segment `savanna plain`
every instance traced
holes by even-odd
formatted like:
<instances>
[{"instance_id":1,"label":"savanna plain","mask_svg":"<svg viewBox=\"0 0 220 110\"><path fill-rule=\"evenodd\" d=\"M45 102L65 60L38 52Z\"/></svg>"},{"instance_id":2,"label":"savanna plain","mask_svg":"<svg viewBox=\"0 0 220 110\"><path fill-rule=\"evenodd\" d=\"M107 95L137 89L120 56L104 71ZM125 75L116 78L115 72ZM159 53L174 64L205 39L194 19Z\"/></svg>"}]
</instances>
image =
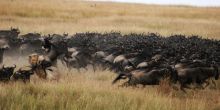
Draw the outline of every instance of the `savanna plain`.
<instances>
[{"instance_id":1,"label":"savanna plain","mask_svg":"<svg viewBox=\"0 0 220 110\"><path fill-rule=\"evenodd\" d=\"M205 7L173 6L145 5L139 4L109 3L67 0L0 0L0 29L10 29L10 27L20 28L21 34L32 32L37 32L43 34L49 34L56 33L61 34L65 33L74 34L78 32L102 32L100 33L115 31L123 34L134 33L140 33L155 32L164 36L168 36L173 34L196 35L212 39L220 39L220 8L214 7ZM166 84L166 81L162 82L159 86L139 87L118 87L118 85L112 85L111 82L116 75L108 70L103 71L99 70L95 72L91 69L87 71L83 69L80 73L73 69L69 71L67 68L59 63L58 69L59 73L56 80L46 81L33 77L30 83L0 83L0 110L23 110L42 109L93 110L220 110L220 82L217 83L217 89L207 88L204 90L188 90L186 94L181 91L174 90ZM27 58L13 59L7 58L5 60L6 64L16 64L21 66L27 64Z\"/></svg>"}]
</instances>

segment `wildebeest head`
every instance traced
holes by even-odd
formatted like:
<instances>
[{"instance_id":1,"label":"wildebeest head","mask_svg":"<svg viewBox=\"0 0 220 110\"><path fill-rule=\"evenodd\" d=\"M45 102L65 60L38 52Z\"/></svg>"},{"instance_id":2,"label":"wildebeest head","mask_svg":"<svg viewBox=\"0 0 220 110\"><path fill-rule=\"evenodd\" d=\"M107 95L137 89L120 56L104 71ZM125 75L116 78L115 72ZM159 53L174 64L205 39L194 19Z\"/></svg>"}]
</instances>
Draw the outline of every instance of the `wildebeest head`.
<instances>
[{"instance_id":1,"label":"wildebeest head","mask_svg":"<svg viewBox=\"0 0 220 110\"><path fill-rule=\"evenodd\" d=\"M113 80L112 84L114 84L118 81L122 79L125 79L131 77L131 74L129 73L119 73L117 77Z\"/></svg>"},{"instance_id":2,"label":"wildebeest head","mask_svg":"<svg viewBox=\"0 0 220 110\"><path fill-rule=\"evenodd\" d=\"M49 52L51 49L52 44L53 45L50 41L51 38L49 37L44 39L44 43L42 44L42 48L45 49L46 52Z\"/></svg>"},{"instance_id":3,"label":"wildebeest head","mask_svg":"<svg viewBox=\"0 0 220 110\"><path fill-rule=\"evenodd\" d=\"M69 53L68 52L67 42L66 42L63 40L54 38L55 37L50 37L50 36L46 38L44 38L44 41L42 45L42 48L48 53L49 57L54 57L54 59L57 59L58 56L65 54Z\"/></svg>"},{"instance_id":4,"label":"wildebeest head","mask_svg":"<svg viewBox=\"0 0 220 110\"><path fill-rule=\"evenodd\" d=\"M176 70L170 66L168 66L167 69L170 76L170 80L174 83L176 83L178 79L178 75Z\"/></svg>"},{"instance_id":5,"label":"wildebeest head","mask_svg":"<svg viewBox=\"0 0 220 110\"><path fill-rule=\"evenodd\" d=\"M0 48L3 49L9 49L10 46L9 45L7 41L3 39L1 39L0 42Z\"/></svg>"},{"instance_id":6,"label":"wildebeest head","mask_svg":"<svg viewBox=\"0 0 220 110\"><path fill-rule=\"evenodd\" d=\"M4 64L0 70L1 72L0 71L1 75L0 73L1 79L0 77L1 80L5 80L6 81L10 79L10 78L13 74L14 70L16 67L16 65L15 65L12 67L5 67Z\"/></svg>"},{"instance_id":7,"label":"wildebeest head","mask_svg":"<svg viewBox=\"0 0 220 110\"><path fill-rule=\"evenodd\" d=\"M21 31L17 28L11 28L11 32L17 34L21 33L19 32Z\"/></svg>"},{"instance_id":8,"label":"wildebeest head","mask_svg":"<svg viewBox=\"0 0 220 110\"><path fill-rule=\"evenodd\" d=\"M17 39L18 35L20 32L18 29L12 28L10 29L12 30L0 30L0 39L5 41L7 44L11 46L16 45L15 43L17 43Z\"/></svg>"},{"instance_id":9,"label":"wildebeest head","mask_svg":"<svg viewBox=\"0 0 220 110\"><path fill-rule=\"evenodd\" d=\"M15 65L11 67L5 67L3 64L2 69L3 72L13 73L13 72L16 67L16 65Z\"/></svg>"}]
</instances>

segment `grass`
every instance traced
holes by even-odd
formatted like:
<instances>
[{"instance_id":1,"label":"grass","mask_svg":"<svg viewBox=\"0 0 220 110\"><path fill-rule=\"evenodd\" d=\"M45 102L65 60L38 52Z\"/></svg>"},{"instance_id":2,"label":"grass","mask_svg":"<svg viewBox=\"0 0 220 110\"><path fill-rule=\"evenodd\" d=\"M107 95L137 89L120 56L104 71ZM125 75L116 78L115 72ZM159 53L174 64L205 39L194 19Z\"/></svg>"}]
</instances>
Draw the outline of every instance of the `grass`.
<instances>
[{"instance_id":1,"label":"grass","mask_svg":"<svg viewBox=\"0 0 220 110\"><path fill-rule=\"evenodd\" d=\"M133 32L139 33L148 32L156 32L166 36L173 34L183 34L190 35L194 34L199 35L204 37L215 38L219 38L220 32L220 15L220 8L201 8L197 7L175 6L168 6L148 5L134 4L112 3L90 2L71 0L0 0L0 23L1 29L8 29L12 26L13 27L17 27L21 29L22 33L35 32L39 32L43 34L54 33L61 33L67 32L71 34L78 32L83 32L92 31L99 32L120 31L125 34Z\"/></svg>"},{"instance_id":2,"label":"grass","mask_svg":"<svg viewBox=\"0 0 220 110\"><path fill-rule=\"evenodd\" d=\"M52 110L56 109L79 110L140 110L208 110L216 110L220 109L220 103L219 90L214 90L208 89L200 91L189 91L188 94L184 94L180 91L176 91L172 90L168 93L163 91L160 86L141 88L120 88L116 85L111 85L111 82L114 76L115 75L108 71L99 71L94 74L91 70L83 73L79 73L72 71L72 74L68 73L63 67L63 70L62 76L59 81L45 81L33 79L30 84L17 83L1 84L0 89L0 109L32 110L35 109L45 109Z\"/></svg>"},{"instance_id":3,"label":"grass","mask_svg":"<svg viewBox=\"0 0 220 110\"><path fill-rule=\"evenodd\" d=\"M208 88L204 90L188 90L186 94L181 91L174 90L163 81L159 86L148 86L144 88L140 87L135 88L131 87L124 88L118 86L123 83L123 81L119 82L115 85L111 84L112 80L117 76L115 74L107 70L104 71L98 70L95 74L91 68L87 71L82 69L80 74L77 70L68 71L68 69L59 63L59 69L52 74L59 74L56 80L41 80L35 76L32 76L30 83L25 84L20 82L0 83L0 109L13 110L45 110L43 109L52 110L58 110L62 109L69 110L133 110L220 110L220 82L218 82L218 89L210 89ZM16 64L20 67L27 64L26 58L16 58L17 62ZM13 59L5 58L6 66L15 63Z\"/></svg>"},{"instance_id":4,"label":"grass","mask_svg":"<svg viewBox=\"0 0 220 110\"><path fill-rule=\"evenodd\" d=\"M115 74L107 70L104 71L98 70L94 73L92 69L90 69L87 71L82 69L80 73L74 69L70 71L64 66L59 63L59 69L52 74L59 74L56 80L41 80L35 76L31 76L31 82L26 84L20 82L0 83L0 109L7 110L45 110L43 109L52 110L57 110L61 109L72 110L115 110L220 110L220 83L218 80L218 87L217 89L193 90L187 90L187 95L181 91L174 90L163 81L159 86L148 86L144 88L140 87L135 88L131 87L124 88L118 86L123 83L123 81L119 82L115 85L111 84L112 80L117 76ZM15 58L16 60L18 62L14 62L15 60L7 57L4 61L6 66L14 64L14 63L18 65L18 68L28 64L27 58Z\"/></svg>"},{"instance_id":5,"label":"grass","mask_svg":"<svg viewBox=\"0 0 220 110\"><path fill-rule=\"evenodd\" d=\"M190 35L194 34L206 37L219 39L220 33L220 8L206 8L179 6L167 6L149 5L114 3L88 2L83 1L61 0L0 0L0 29L8 29L11 27L17 27L21 29L22 34L30 32L39 32L43 34L53 33L57 33L61 34L65 32L72 34L79 32L83 32L92 31L99 32L120 31L124 34L134 32L138 33L149 32L156 32L166 36L173 34L183 34ZM13 110L55 109L86 110L157 110L220 110L220 87L215 90L211 89L199 90L194 91L190 90L185 94L180 91L173 90L165 84L158 86L142 88L134 88L130 87L126 88L121 88L116 85L111 85L111 82L115 76L112 72L106 71L99 71L95 73L91 70L80 73L73 70L69 72L63 66L59 66L60 70L60 77L58 81L44 81L34 77L33 77L30 84L16 83L0 84L0 109ZM23 59L13 58L6 58L5 61L9 66L15 63L20 67L23 65L27 64L27 58ZM218 86L220 86L220 82L218 82Z\"/></svg>"}]
</instances>

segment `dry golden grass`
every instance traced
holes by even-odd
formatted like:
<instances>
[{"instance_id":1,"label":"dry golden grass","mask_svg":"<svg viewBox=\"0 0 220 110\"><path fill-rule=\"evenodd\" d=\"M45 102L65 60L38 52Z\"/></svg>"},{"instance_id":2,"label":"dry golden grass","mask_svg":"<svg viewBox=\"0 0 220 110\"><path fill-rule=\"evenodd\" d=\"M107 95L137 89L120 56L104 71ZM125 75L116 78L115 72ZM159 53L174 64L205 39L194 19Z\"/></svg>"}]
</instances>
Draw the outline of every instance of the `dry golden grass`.
<instances>
[{"instance_id":1,"label":"dry golden grass","mask_svg":"<svg viewBox=\"0 0 220 110\"><path fill-rule=\"evenodd\" d=\"M34 110L38 109L49 110L59 109L76 110L139 110L220 110L220 83L218 83L218 89L193 90L187 90L187 94L186 94L179 90L179 91L174 90L163 81L160 86L148 86L144 88L140 87L130 87L124 88L119 86L123 81L119 82L115 85L111 84L112 80L117 76L115 74L109 71L98 71L94 73L92 69L87 70L81 70L81 73L79 73L75 70L68 71L67 68L59 63L59 76L58 80L41 80L35 76L32 76L30 83L26 84L19 82L12 82L5 84L0 82L0 109L13 110ZM15 63L13 59L7 58L5 59L6 65L11 65L14 63L18 64L20 67L27 64L25 58L18 58Z\"/></svg>"},{"instance_id":2,"label":"dry golden grass","mask_svg":"<svg viewBox=\"0 0 220 110\"><path fill-rule=\"evenodd\" d=\"M23 33L32 32L40 32L44 34L51 33L60 33L67 32L71 34L78 32L94 31L99 32L120 31L123 33L128 33L135 32L139 33L146 32L157 32L163 35L178 34L185 34L190 35L194 34L199 35L206 37L213 38L219 38L220 32L220 8L202 8L179 6L165 6L147 5L110 3L90 2L70 0L0 0L0 29L7 29L11 27L19 27Z\"/></svg>"},{"instance_id":3,"label":"dry golden grass","mask_svg":"<svg viewBox=\"0 0 220 110\"><path fill-rule=\"evenodd\" d=\"M163 89L164 86L158 86L142 88L131 88L133 87L123 88L119 87L116 85L111 85L111 81L115 76L114 74L108 71L99 71L95 73L91 70L86 72L78 73L75 71L68 72L63 66L60 70L62 75L59 81L44 81L37 79L32 78L32 82L28 84L18 83L0 84L0 109L23 110L43 109L52 110L56 109L79 110L141 110L220 110L220 91L208 89L199 91L190 91L186 94L180 91L171 90L167 93L167 86Z\"/></svg>"},{"instance_id":4,"label":"dry golden grass","mask_svg":"<svg viewBox=\"0 0 220 110\"><path fill-rule=\"evenodd\" d=\"M135 32L139 33L146 32L157 32L163 35L178 34L186 34L188 35L195 34L211 38L219 38L220 34L220 8L205 8L164 6L125 4L89 2L66 0L0 0L0 29L9 29L11 26L20 28L22 33L35 32L41 32L42 34L53 33L59 33L68 32L71 34L78 32L94 31L99 32L120 31L123 33L128 33ZM94 110L180 110L220 110L220 89L215 90L211 89L207 89L199 91L190 91L186 94L180 91L172 90L170 87L163 83L159 86L140 88L119 88L118 85L111 85L111 81L116 75L108 71L99 71L95 73L91 70L80 73L73 70L69 72L61 64L59 67L61 76L58 81L43 81L33 77L30 84L16 83L0 84L0 109L22 110L47 109ZM20 67L27 64L28 58L6 58L4 62L8 65L16 64Z\"/></svg>"}]
</instances>

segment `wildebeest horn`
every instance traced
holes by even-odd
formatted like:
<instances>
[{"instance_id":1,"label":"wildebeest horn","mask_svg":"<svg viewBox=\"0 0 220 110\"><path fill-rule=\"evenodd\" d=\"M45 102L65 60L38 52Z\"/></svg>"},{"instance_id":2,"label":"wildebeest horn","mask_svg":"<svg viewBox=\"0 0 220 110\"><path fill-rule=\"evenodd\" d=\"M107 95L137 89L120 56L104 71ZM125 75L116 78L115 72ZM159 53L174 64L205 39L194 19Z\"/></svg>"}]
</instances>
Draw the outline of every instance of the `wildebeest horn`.
<instances>
[{"instance_id":1,"label":"wildebeest horn","mask_svg":"<svg viewBox=\"0 0 220 110\"><path fill-rule=\"evenodd\" d=\"M5 68L3 64L2 68L4 69Z\"/></svg>"},{"instance_id":2,"label":"wildebeest horn","mask_svg":"<svg viewBox=\"0 0 220 110\"><path fill-rule=\"evenodd\" d=\"M52 39L52 37L49 33L47 39L50 40Z\"/></svg>"}]
</instances>

